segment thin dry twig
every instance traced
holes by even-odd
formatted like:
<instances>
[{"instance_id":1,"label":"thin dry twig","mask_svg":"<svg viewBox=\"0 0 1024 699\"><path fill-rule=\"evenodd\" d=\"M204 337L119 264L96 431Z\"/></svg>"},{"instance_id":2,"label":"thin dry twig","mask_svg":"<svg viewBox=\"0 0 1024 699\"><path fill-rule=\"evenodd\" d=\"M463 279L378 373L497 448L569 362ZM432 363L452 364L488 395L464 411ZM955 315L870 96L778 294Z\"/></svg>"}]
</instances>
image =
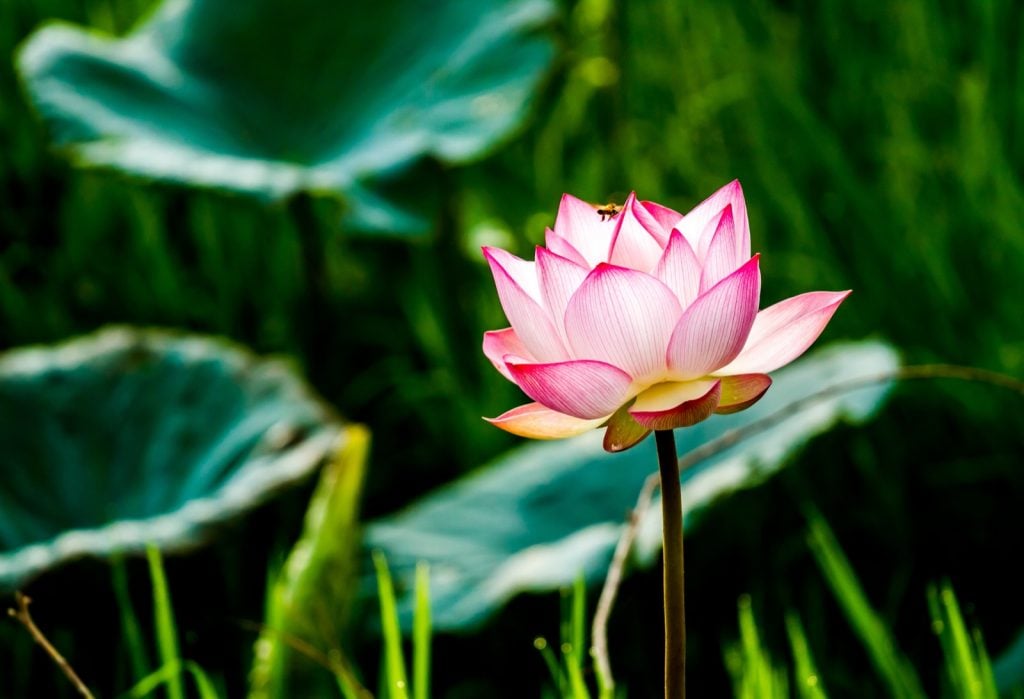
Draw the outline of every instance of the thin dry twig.
<instances>
[{"instance_id":1,"label":"thin dry twig","mask_svg":"<svg viewBox=\"0 0 1024 699\"><path fill-rule=\"evenodd\" d=\"M87 699L94 699L94 695L82 681L68 662L50 642L35 624L29 611L29 606L33 600L19 591L15 593L16 608L8 608L8 615L24 626L36 643L41 646L66 676L79 693Z\"/></svg>"},{"instance_id":2,"label":"thin dry twig","mask_svg":"<svg viewBox=\"0 0 1024 699\"><path fill-rule=\"evenodd\" d=\"M934 379L952 379L982 383L1006 389L1024 396L1024 381L1002 373L974 367L946 364L928 364L902 367L893 371L838 383L819 392L794 401L768 416L734 429L686 453L678 462L681 474L703 461L725 451L749 437L767 430L809 407L839 395L891 381ZM619 539L605 579L592 626L592 652L602 689L602 696L612 696L615 685L608 651L607 626L621 582L624 569L643 517L650 506L659 478L658 472L654 472L647 478Z\"/></svg>"},{"instance_id":3,"label":"thin dry twig","mask_svg":"<svg viewBox=\"0 0 1024 699\"><path fill-rule=\"evenodd\" d=\"M614 679L611 668L607 645L607 625L621 580L625 565L640 525L644 518L651 504L655 490L660 484L660 473L653 473L647 477L638 497L635 507L630 511L626 526L617 544L597 606L592 627L593 646L592 651L603 695L614 690Z\"/></svg>"}]
</instances>

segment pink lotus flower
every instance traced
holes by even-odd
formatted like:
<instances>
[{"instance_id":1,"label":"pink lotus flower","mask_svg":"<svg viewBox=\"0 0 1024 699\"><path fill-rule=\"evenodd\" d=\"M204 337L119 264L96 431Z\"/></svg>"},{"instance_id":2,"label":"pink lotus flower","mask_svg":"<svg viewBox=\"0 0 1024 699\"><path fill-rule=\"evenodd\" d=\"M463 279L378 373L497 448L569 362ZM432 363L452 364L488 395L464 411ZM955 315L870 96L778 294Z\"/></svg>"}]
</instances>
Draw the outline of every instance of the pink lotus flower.
<instances>
[{"instance_id":1,"label":"pink lotus flower","mask_svg":"<svg viewBox=\"0 0 1024 699\"><path fill-rule=\"evenodd\" d=\"M653 430L666 430L693 425L716 413L734 413L755 403L772 384L768 373L796 359L816 340L848 292L808 292L758 311L760 291L759 255L750 256L749 227L741 185L734 180L684 216L656 203L638 200L632 193L616 215L568 195L562 197L554 228L546 230L546 247L537 246L535 262L526 261L498 248L484 248L510 328L484 333L483 351L497 369L534 400L488 421L513 434L540 439L564 438L605 425L604 448L617 452L635 445Z\"/></svg>"}]
</instances>

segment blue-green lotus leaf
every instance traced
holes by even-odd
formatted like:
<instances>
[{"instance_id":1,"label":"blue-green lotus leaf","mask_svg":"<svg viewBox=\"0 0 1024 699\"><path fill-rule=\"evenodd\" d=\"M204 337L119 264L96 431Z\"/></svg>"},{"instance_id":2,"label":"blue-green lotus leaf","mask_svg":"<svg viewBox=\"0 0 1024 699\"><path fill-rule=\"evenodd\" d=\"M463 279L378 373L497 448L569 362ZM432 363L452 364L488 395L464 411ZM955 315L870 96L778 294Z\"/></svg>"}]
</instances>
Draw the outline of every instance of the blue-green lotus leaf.
<instances>
[{"instance_id":1,"label":"blue-green lotus leaf","mask_svg":"<svg viewBox=\"0 0 1024 699\"><path fill-rule=\"evenodd\" d=\"M60 345L17 349L0 355L0 566L0 590L12 588L53 565L78 556L139 551L150 541L167 550L200 542L214 525L241 514L283 487L305 477L345 446L350 434L284 362L262 359L226 342L209 338L113 327Z\"/></svg>"},{"instance_id":2,"label":"blue-green lotus leaf","mask_svg":"<svg viewBox=\"0 0 1024 699\"><path fill-rule=\"evenodd\" d=\"M540 592L568 585L582 572L592 581L602 578L624 525L625 514L632 508L646 478L658 469L653 438L622 454L607 454L602 447L602 435L597 431L568 441L531 443L510 453L475 474L425 497L404 511L372 523L365 533L366 548L384 551L403 589L413 590L412 577L417 561L426 560L432 569L430 585L435 626L454 630L478 624L515 594L528 591ZM874 414L888 394L888 381L851 391L837 393L786 417L774 426L706 460L682 475L688 532L699 536L699 514L727 493L754 484L782 465L805 442L843 420L861 422ZM891 347L878 341L837 345L818 351L774 374L774 384L760 403L736 415L718 416L676 433L683 453L740 426L750 424L827 387L896 370L899 358ZM650 563L660 550L660 507L654 506L640 526L635 551L639 563ZM411 598L403 598L403 623L409 623Z\"/></svg>"},{"instance_id":3,"label":"blue-green lotus leaf","mask_svg":"<svg viewBox=\"0 0 1024 699\"><path fill-rule=\"evenodd\" d=\"M156 12L125 38L111 38L70 25L54 24L37 31L20 51L18 63L28 94L51 129L54 139L84 164L115 168L132 174L198 186L214 187L276 199L301 191L340 193L346 201L353 226L388 231L413 232L427 228L422 193L429 189L423 179L395 186L396 176L427 155L454 164L475 158L521 123L531 95L555 54L550 39L539 30L554 14L550 0L459 0L430 4L415 0L381 0L363 5L315 0L166 0Z\"/></svg>"}]
</instances>

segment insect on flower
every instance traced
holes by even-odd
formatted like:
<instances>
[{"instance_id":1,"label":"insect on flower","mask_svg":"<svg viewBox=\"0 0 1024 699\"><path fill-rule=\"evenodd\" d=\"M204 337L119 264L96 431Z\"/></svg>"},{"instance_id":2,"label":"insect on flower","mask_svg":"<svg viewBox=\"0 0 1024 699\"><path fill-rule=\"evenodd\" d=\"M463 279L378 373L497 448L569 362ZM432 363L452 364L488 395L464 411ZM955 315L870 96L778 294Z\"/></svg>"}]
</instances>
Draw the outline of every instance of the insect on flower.
<instances>
[{"instance_id":1,"label":"insect on flower","mask_svg":"<svg viewBox=\"0 0 1024 699\"><path fill-rule=\"evenodd\" d=\"M596 213L601 216L601 220L605 221L616 216L622 211L623 207L622 205L614 203L606 203L606 204L598 206Z\"/></svg>"}]
</instances>

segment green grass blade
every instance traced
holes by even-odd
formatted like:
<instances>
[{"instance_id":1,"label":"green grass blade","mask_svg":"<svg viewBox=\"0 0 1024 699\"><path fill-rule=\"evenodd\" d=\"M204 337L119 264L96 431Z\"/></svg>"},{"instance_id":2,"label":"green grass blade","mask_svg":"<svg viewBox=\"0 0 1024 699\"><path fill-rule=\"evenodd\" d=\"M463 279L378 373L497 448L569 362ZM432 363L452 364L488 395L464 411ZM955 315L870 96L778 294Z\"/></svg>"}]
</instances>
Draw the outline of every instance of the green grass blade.
<instances>
[{"instance_id":1,"label":"green grass blade","mask_svg":"<svg viewBox=\"0 0 1024 699\"><path fill-rule=\"evenodd\" d=\"M539 651L559 694L561 694L564 684L563 676L559 664L546 639L542 637L537 637L534 641L534 647Z\"/></svg>"},{"instance_id":2,"label":"green grass blade","mask_svg":"<svg viewBox=\"0 0 1024 699\"><path fill-rule=\"evenodd\" d=\"M321 471L319 481L307 509L302 534L268 589L265 625L255 646L248 699L276 699L280 697L324 696L338 689L346 699L353 697L364 699L367 695L347 664L340 644L341 634L354 592L359 549L358 508L370 439L368 431L357 425L347 425L345 436ZM322 657L317 661L312 660L308 651Z\"/></svg>"},{"instance_id":3,"label":"green grass blade","mask_svg":"<svg viewBox=\"0 0 1024 699\"><path fill-rule=\"evenodd\" d=\"M570 695L571 699L590 699L589 691L583 678L582 667L573 660L567 657L566 664L567 674L569 681Z\"/></svg>"},{"instance_id":4,"label":"green grass blade","mask_svg":"<svg viewBox=\"0 0 1024 699\"><path fill-rule=\"evenodd\" d=\"M146 550L152 584L155 623L158 649L163 667L175 667L174 674L166 679L168 699L184 699L184 689L180 672L181 666L175 622L167 583L160 552L155 546L149 545Z\"/></svg>"},{"instance_id":5,"label":"green grass blade","mask_svg":"<svg viewBox=\"0 0 1024 699\"><path fill-rule=\"evenodd\" d=\"M835 597L854 630L861 639L873 664L888 688L889 694L895 699L923 699L925 695L915 672L898 647L888 627L871 606L850 564L830 529L820 513L811 510L808 514L808 541L815 558Z\"/></svg>"},{"instance_id":6,"label":"green grass blade","mask_svg":"<svg viewBox=\"0 0 1024 699\"><path fill-rule=\"evenodd\" d=\"M784 668L775 668L761 642L757 628L750 597L744 594L738 601L738 614L740 638L737 643L726 647L724 654L725 662L733 681L734 695L737 699L789 699L788 679Z\"/></svg>"},{"instance_id":7,"label":"green grass blade","mask_svg":"<svg viewBox=\"0 0 1024 699\"><path fill-rule=\"evenodd\" d=\"M569 698L574 699L591 699L583 674L586 642L586 581L582 574L575 579L571 592L567 633L563 639L562 651L564 664L568 680Z\"/></svg>"},{"instance_id":8,"label":"green grass blade","mask_svg":"<svg viewBox=\"0 0 1024 699\"><path fill-rule=\"evenodd\" d=\"M582 667L585 656L586 593L586 580L582 573L574 581L572 600L571 633L571 651L577 666Z\"/></svg>"},{"instance_id":9,"label":"green grass blade","mask_svg":"<svg viewBox=\"0 0 1024 699\"><path fill-rule=\"evenodd\" d=\"M381 623L384 643L384 662L387 693L390 699L408 699L408 684L405 667L400 626L392 579L384 555L374 551L373 560L376 571L380 606Z\"/></svg>"},{"instance_id":10,"label":"green grass blade","mask_svg":"<svg viewBox=\"0 0 1024 699\"><path fill-rule=\"evenodd\" d=\"M151 694L163 685L170 685L176 678L180 679L183 670L187 672L193 679L199 699L220 699L213 682L202 668L196 663L190 661L176 662L164 664L159 668L141 679L127 692L123 696L129 699L143 699Z\"/></svg>"},{"instance_id":11,"label":"green grass blade","mask_svg":"<svg viewBox=\"0 0 1024 699\"><path fill-rule=\"evenodd\" d=\"M132 681L138 681L146 676L149 665L146 648L142 638L137 616L131 601L128 584L126 563L122 556L114 556L111 561L112 581L116 599L119 610L124 643L127 647L132 673Z\"/></svg>"},{"instance_id":12,"label":"green grass blade","mask_svg":"<svg viewBox=\"0 0 1024 699\"><path fill-rule=\"evenodd\" d=\"M798 616L795 612L789 611L785 618L787 633L794 659L797 690L801 699L827 699L827 695L810 651L805 632Z\"/></svg>"},{"instance_id":13,"label":"green grass blade","mask_svg":"<svg viewBox=\"0 0 1024 699\"><path fill-rule=\"evenodd\" d=\"M218 699L218 694L212 681L203 669L197 664L190 661L186 661L185 668L193 679L200 699Z\"/></svg>"},{"instance_id":14,"label":"green grass blade","mask_svg":"<svg viewBox=\"0 0 1024 699\"><path fill-rule=\"evenodd\" d=\"M415 604L413 624L413 657L414 699L428 699L429 695L431 646L431 619L429 577L429 567L424 563L420 563L417 567L416 573L415 596Z\"/></svg>"},{"instance_id":15,"label":"green grass blade","mask_svg":"<svg viewBox=\"0 0 1024 699\"><path fill-rule=\"evenodd\" d=\"M362 699L359 694L357 688L353 686L351 682L343 675L339 673L335 675L338 689L343 699Z\"/></svg>"},{"instance_id":16,"label":"green grass blade","mask_svg":"<svg viewBox=\"0 0 1024 699\"><path fill-rule=\"evenodd\" d=\"M942 586L939 594L952 638L954 651L953 666L963 681L963 696L973 699L982 697L982 685L969 635L965 625L956 599L951 588L947 584Z\"/></svg>"},{"instance_id":17,"label":"green grass blade","mask_svg":"<svg viewBox=\"0 0 1024 699\"><path fill-rule=\"evenodd\" d=\"M946 621L938 591L934 585L929 585L927 589L927 600L932 630L939 640L945 661L944 668L947 676L957 696L965 696L962 684L962 676L954 669L954 659L956 655L956 650L953 644L953 640Z\"/></svg>"},{"instance_id":18,"label":"green grass blade","mask_svg":"<svg viewBox=\"0 0 1024 699\"><path fill-rule=\"evenodd\" d=\"M173 663L164 665L140 679L124 696L133 699L142 699L150 695L157 689L169 681L171 677L179 675L181 670L180 663Z\"/></svg>"},{"instance_id":19,"label":"green grass blade","mask_svg":"<svg viewBox=\"0 0 1024 699\"><path fill-rule=\"evenodd\" d=\"M973 634L974 642L978 658L978 663L983 689L983 695L994 699L998 699L999 695L992 663L983 637L979 629L975 629Z\"/></svg>"},{"instance_id":20,"label":"green grass blade","mask_svg":"<svg viewBox=\"0 0 1024 699\"><path fill-rule=\"evenodd\" d=\"M939 587L930 586L928 590L928 602L934 631L939 637L946 663L947 673L955 689L956 695L965 699L999 699L990 659L979 631L969 632L965 623L953 589L947 580Z\"/></svg>"}]
</instances>

